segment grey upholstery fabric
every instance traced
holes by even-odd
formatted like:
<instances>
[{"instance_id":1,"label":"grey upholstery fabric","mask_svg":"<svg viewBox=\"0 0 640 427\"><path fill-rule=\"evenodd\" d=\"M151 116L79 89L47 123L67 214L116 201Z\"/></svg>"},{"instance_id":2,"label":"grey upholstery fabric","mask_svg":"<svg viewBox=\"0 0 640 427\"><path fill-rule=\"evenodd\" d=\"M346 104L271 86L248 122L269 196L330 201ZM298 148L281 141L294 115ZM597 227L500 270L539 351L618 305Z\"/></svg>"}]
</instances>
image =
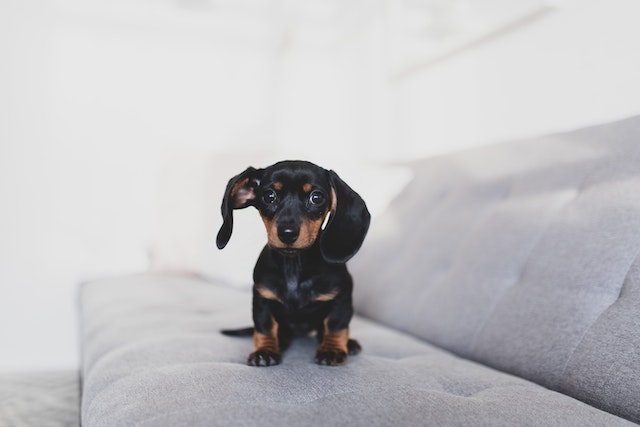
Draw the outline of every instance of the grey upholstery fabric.
<instances>
[{"instance_id":1,"label":"grey upholstery fabric","mask_svg":"<svg viewBox=\"0 0 640 427\"><path fill-rule=\"evenodd\" d=\"M45 372L14 372L0 373L0 426L19 427L23 426L54 427L74 427L80 425L79 399L80 395L80 377L78 371L47 371Z\"/></svg>"},{"instance_id":2,"label":"grey upholstery fabric","mask_svg":"<svg viewBox=\"0 0 640 427\"><path fill-rule=\"evenodd\" d=\"M415 178L381 218L375 218L365 245L350 265L356 281L355 292L356 310L369 317L461 355L565 393L640 423L640 188L640 117L611 124L517 143L500 144L414 163Z\"/></svg>"},{"instance_id":3,"label":"grey upholstery fabric","mask_svg":"<svg viewBox=\"0 0 640 427\"><path fill-rule=\"evenodd\" d=\"M286 352L281 366L262 368L244 366L252 340L222 336L217 330L251 325L251 294L190 277L143 275L87 283L81 290L83 359L82 421L85 426L261 425L620 425L628 423L610 412L640 423L640 143L640 117L616 123L517 143L500 144L413 163L415 178L382 216L375 218L361 252L349 264L355 280L356 315L350 332L365 348L344 367L324 367L313 364L315 345L313 338L299 340Z\"/></svg>"},{"instance_id":4,"label":"grey upholstery fabric","mask_svg":"<svg viewBox=\"0 0 640 427\"><path fill-rule=\"evenodd\" d=\"M152 275L139 275L119 279L98 281L84 285L81 292L84 383L82 405L83 426L315 426L488 425L551 425L568 426L627 425L627 421L535 384L455 356L412 337L359 317L354 318L350 332L363 344L364 351L342 367L317 366L313 361L315 343L313 338L297 340L285 354L282 365L268 368L247 367L244 362L252 346L251 339L226 337L217 332L221 328L248 326L250 322L250 293L214 285L195 278Z\"/></svg>"}]
</instances>

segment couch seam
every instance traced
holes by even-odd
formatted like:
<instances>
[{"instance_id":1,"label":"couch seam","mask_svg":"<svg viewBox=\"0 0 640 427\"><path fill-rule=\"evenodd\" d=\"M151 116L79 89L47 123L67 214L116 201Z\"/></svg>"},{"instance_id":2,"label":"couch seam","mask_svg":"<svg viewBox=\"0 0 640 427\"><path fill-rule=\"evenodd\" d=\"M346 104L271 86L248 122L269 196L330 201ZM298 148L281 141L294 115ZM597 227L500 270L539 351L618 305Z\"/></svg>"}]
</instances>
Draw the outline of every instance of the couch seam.
<instances>
[{"instance_id":1,"label":"couch seam","mask_svg":"<svg viewBox=\"0 0 640 427\"><path fill-rule=\"evenodd\" d=\"M635 257L632 260L624 276L616 298L605 308L601 311L591 324L584 330L580 338L566 360L554 388L558 390L563 390L563 386L565 382L565 376L569 365L577 349L580 347L587 335L604 315L615 305L616 305L621 298L629 278L629 274L635 264L640 261L640 250L638 250Z\"/></svg>"},{"instance_id":2,"label":"couch seam","mask_svg":"<svg viewBox=\"0 0 640 427\"><path fill-rule=\"evenodd\" d=\"M559 204L555 211L549 218L534 241L529 250L519 274L517 278L512 284L501 291L500 294L479 326L474 333L469 347L468 354L474 357L477 349L478 341L480 335L502 301L507 293L512 289L516 288L522 281L530 261L531 255L547 232L550 226L559 213L568 207L572 203L579 198L583 192L585 183L591 174L587 173L575 188L576 188L575 194L567 200Z\"/></svg>"}]
</instances>

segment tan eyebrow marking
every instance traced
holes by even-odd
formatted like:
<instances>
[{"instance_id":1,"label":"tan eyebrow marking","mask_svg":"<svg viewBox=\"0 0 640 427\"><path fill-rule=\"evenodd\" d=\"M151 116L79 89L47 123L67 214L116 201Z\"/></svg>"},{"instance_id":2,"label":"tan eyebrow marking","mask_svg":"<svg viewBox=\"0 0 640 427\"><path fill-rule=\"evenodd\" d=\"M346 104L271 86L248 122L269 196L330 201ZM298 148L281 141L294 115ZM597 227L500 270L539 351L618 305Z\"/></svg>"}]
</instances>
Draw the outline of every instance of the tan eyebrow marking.
<instances>
[{"instance_id":1,"label":"tan eyebrow marking","mask_svg":"<svg viewBox=\"0 0 640 427\"><path fill-rule=\"evenodd\" d=\"M273 184L274 189L278 191L281 191L283 187L283 183L278 181Z\"/></svg>"},{"instance_id":2,"label":"tan eyebrow marking","mask_svg":"<svg viewBox=\"0 0 640 427\"><path fill-rule=\"evenodd\" d=\"M308 193L310 192L312 188L312 184L308 183L307 183L303 185L303 188L304 192Z\"/></svg>"}]
</instances>

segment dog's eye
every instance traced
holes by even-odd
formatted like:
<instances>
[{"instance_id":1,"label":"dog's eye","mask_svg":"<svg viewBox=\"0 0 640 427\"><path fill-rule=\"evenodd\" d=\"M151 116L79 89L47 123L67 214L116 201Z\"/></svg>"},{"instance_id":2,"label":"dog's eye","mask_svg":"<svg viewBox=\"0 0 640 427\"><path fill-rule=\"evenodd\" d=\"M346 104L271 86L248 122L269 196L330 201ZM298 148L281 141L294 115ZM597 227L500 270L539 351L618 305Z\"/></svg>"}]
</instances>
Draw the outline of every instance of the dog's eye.
<instances>
[{"instance_id":1,"label":"dog's eye","mask_svg":"<svg viewBox=\"0 0 640 427\"><path fill-rule=\"evenodd\" d=\"M323 193L319 191L316 190L311 193L309 197L309 202L314 205L321 205L325 203L326 199Z\"/></svg>"},{"instance_id":2,"label":"dog's eye","mask_svg":"<svg viewBox=\"0 0 640 427\"><path fill-rule=\"evenodd\" d=\"M268 190L262 195L262 199L264 203L268 204L272 204L276 202L277 200L277 195L275 191L273 190Z\"/></svg>"}]
</instances>

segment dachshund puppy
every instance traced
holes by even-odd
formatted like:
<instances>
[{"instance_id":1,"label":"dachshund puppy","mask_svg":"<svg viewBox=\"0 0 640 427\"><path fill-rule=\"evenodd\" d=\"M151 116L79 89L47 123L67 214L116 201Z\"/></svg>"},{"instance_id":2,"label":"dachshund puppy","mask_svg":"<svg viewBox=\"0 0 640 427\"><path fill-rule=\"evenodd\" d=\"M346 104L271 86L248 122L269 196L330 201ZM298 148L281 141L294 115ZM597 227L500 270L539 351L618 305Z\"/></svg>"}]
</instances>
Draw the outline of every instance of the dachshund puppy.
<instances>
[{"instance_id":1,"label":"dachshund puppy","mask_svg":"<svg viewBox=\"0 0 640 427\"><path fill-rule=\"evenodd\" d=\"M361 348L357 341L349 337L349 324L353 314L352 301L352 280L345 264L361 247L370 223L370 215L363 199L333 172L306 161L283 161L262 169L249 168L228 182L221 207L223 223L217 236L217 247L223 249L231 237L233 226L233 210L253 206L258 210L266 228L268 242L258 258L253 275L253 315L254 327L241 330L221 331L228 335L253 335L254 349L249 355L247 363L253 366L271 366L281 363L281 353L295 336L305 335L315 330L320 343L315 356L316 363L333 366L345 364L349 355L357 354Z\"/></svg>"}]
</instances>

